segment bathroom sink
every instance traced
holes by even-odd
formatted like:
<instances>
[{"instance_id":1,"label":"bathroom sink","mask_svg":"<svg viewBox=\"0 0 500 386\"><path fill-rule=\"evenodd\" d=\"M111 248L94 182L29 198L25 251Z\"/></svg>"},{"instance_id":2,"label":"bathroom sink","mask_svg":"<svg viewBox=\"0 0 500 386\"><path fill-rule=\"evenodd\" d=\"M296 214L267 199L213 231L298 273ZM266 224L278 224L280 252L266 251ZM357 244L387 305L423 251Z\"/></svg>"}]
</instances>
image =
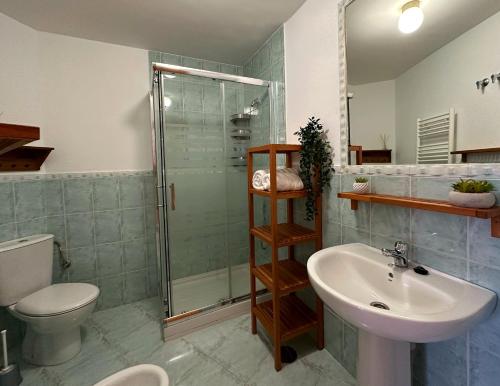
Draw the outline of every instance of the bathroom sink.
<instances>
[{"instance_id":1,"label":"bathroom sink","mask_svg":"<svg viewBox=\"0 0 500 386\"><path fill-rule=\"evenodd\" d=\"M327 248L317 252L310 257L307 264L308 273L313 287L323 301L340 316L360 329L358 342L359 348L358 378L363 378L364 366L374 366L373 372L379 372L384 366L384 355L388 361L407 357L408 371L402 378L381 380L380 384L386 385L395 384L399 386L409 384L409 342L431 342L449 339L462 334L468 329L488 317L496 306L496 294L489 290L430 268L425 267L428 271L428 276L416 273L412 264L407 268L398 268L393 266L393 258L382 254L380 250L358 243L354 243ZM373 381L374 374L365 375L366 382L359 381L361 385L365 384L376 385ZM387 363L387 371L395 367L393 363Z\"/></svg>"}]
</instances>

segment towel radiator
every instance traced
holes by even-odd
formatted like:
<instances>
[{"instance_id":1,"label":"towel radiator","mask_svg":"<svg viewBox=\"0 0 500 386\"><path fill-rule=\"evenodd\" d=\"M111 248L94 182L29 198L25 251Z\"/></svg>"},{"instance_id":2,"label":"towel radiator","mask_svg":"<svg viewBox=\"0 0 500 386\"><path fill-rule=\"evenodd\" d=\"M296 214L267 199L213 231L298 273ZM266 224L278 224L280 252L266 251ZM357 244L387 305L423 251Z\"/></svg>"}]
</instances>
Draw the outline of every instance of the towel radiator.
<instances>
[{"instance_id":1,"label":"towel radiator","mask_svg":"<svg viewBox=\"0 0 500 386\"><path fill-rule=\"evenodd\" d=\"M452 107L447 113L441 114L423 119L417 119L417 164L430 164L453 163L453 155L449 153L455 150L455 111Z\"/></svg>"}]
</instances>

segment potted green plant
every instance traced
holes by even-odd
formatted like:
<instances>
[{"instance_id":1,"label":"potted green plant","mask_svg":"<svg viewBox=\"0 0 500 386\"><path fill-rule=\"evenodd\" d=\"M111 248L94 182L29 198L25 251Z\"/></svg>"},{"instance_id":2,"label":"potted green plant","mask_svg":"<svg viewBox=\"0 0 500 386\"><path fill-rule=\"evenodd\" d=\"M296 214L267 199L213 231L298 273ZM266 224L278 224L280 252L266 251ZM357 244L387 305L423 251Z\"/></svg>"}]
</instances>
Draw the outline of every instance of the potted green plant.
<instances>
[{"instance_id":1,"label":"potted green plant","mask_svg":"<svg viewBox=\"0 0 500 386\"><path fill-rule=\"evenodd\" d=\"M300 152L300 169L299 173L307 193L306 202L306 220L312 220L317 210L315 203L316 198L323 192L325 188L330 186L330 181L332 174L335 170L332 166L333 162L333 150L327 138L327 131L324 130L322 125L316 117L311 117L305 127L301 127L298 131L294 133L298 138L302 148Z\"/></svg>"},{"instance_id":2,"label":"potted green plant","mask_svg":"<svg viewBox=\"0 0 500 386\"><path fill-rule=\"evenodd\" d=\"M452 185L453 190L449 192L449 199L450 203L457 206L475 208L489 208L495 205L496 199L495 195L491 192L494 190L494 187L489 181L469 179L465 180L461 179Z\"/></svg>"},{"instance_id":3,"label":"potted green plant","mask_svg":"<svg viewBox=\"0 0 500 386\"><path fill-rule=\"evenodd\" d=\"M364 194L369 193L369 188L368 179L365 177L355 177L355 181L353 184L353 191L356 193L360 194Z\"/></svg>"}]
</instances>

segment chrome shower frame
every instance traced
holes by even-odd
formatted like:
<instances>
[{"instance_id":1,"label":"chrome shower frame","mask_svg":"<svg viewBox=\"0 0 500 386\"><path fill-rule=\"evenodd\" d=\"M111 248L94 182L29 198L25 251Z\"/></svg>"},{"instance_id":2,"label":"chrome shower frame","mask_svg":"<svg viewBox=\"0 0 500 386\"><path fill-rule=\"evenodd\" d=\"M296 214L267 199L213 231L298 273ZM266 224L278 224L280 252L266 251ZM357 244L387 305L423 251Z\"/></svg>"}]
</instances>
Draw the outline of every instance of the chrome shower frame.
<instances>
[{"instance_id":1,"label":"chrome shower frame","mask_svg":"<svg viewBox=\"0 0 500 386\"><path fill-rule=\"evenodd\" d=\"M185 67L154 62L152 66L152 88L150 96L153 154L153 170L156 187L156 237L157 263L159 275L160 294L164 309L164 326L172 322L188 319L218 308L237 303L248 299L249 295L228 299L178 315L173 315L172 281L171 279L168 228L168 211L169 199L167 191L167 178L165 146L163 146L165 135L165 125L163 113L164 107L164 83L162 74L166 73L195 76L256 86L264 86L268 88L270 108L270 143L278 143L278 135L276 113L276 97L279 91L277 82L270 81L247 77ZM224 97L224 88L221 93Z\"/></svg>"}]
</instances>

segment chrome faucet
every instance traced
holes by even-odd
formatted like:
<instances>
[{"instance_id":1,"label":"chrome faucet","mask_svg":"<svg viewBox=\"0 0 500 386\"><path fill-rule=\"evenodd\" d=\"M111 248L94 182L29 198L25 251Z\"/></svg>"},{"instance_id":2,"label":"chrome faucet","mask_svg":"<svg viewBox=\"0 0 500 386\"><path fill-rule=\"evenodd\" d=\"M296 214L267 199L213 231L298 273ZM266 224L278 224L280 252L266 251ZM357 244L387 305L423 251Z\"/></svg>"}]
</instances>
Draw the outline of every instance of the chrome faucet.
<instances>
[{"instance_id":1,"label":"chrome faucet","mask_svg":"<svg viewBox=\"0 0 500 386\"><path fill-rule=\"evenodd\" d=\"M385 248L382 248L381 251L383 255L393 257L394 261L394 266L401 268L408 268L408 261L409 263L408 254L408 244L402 241L395 241L395 245L393 250Z\"/></svg>"}]
</instances>

